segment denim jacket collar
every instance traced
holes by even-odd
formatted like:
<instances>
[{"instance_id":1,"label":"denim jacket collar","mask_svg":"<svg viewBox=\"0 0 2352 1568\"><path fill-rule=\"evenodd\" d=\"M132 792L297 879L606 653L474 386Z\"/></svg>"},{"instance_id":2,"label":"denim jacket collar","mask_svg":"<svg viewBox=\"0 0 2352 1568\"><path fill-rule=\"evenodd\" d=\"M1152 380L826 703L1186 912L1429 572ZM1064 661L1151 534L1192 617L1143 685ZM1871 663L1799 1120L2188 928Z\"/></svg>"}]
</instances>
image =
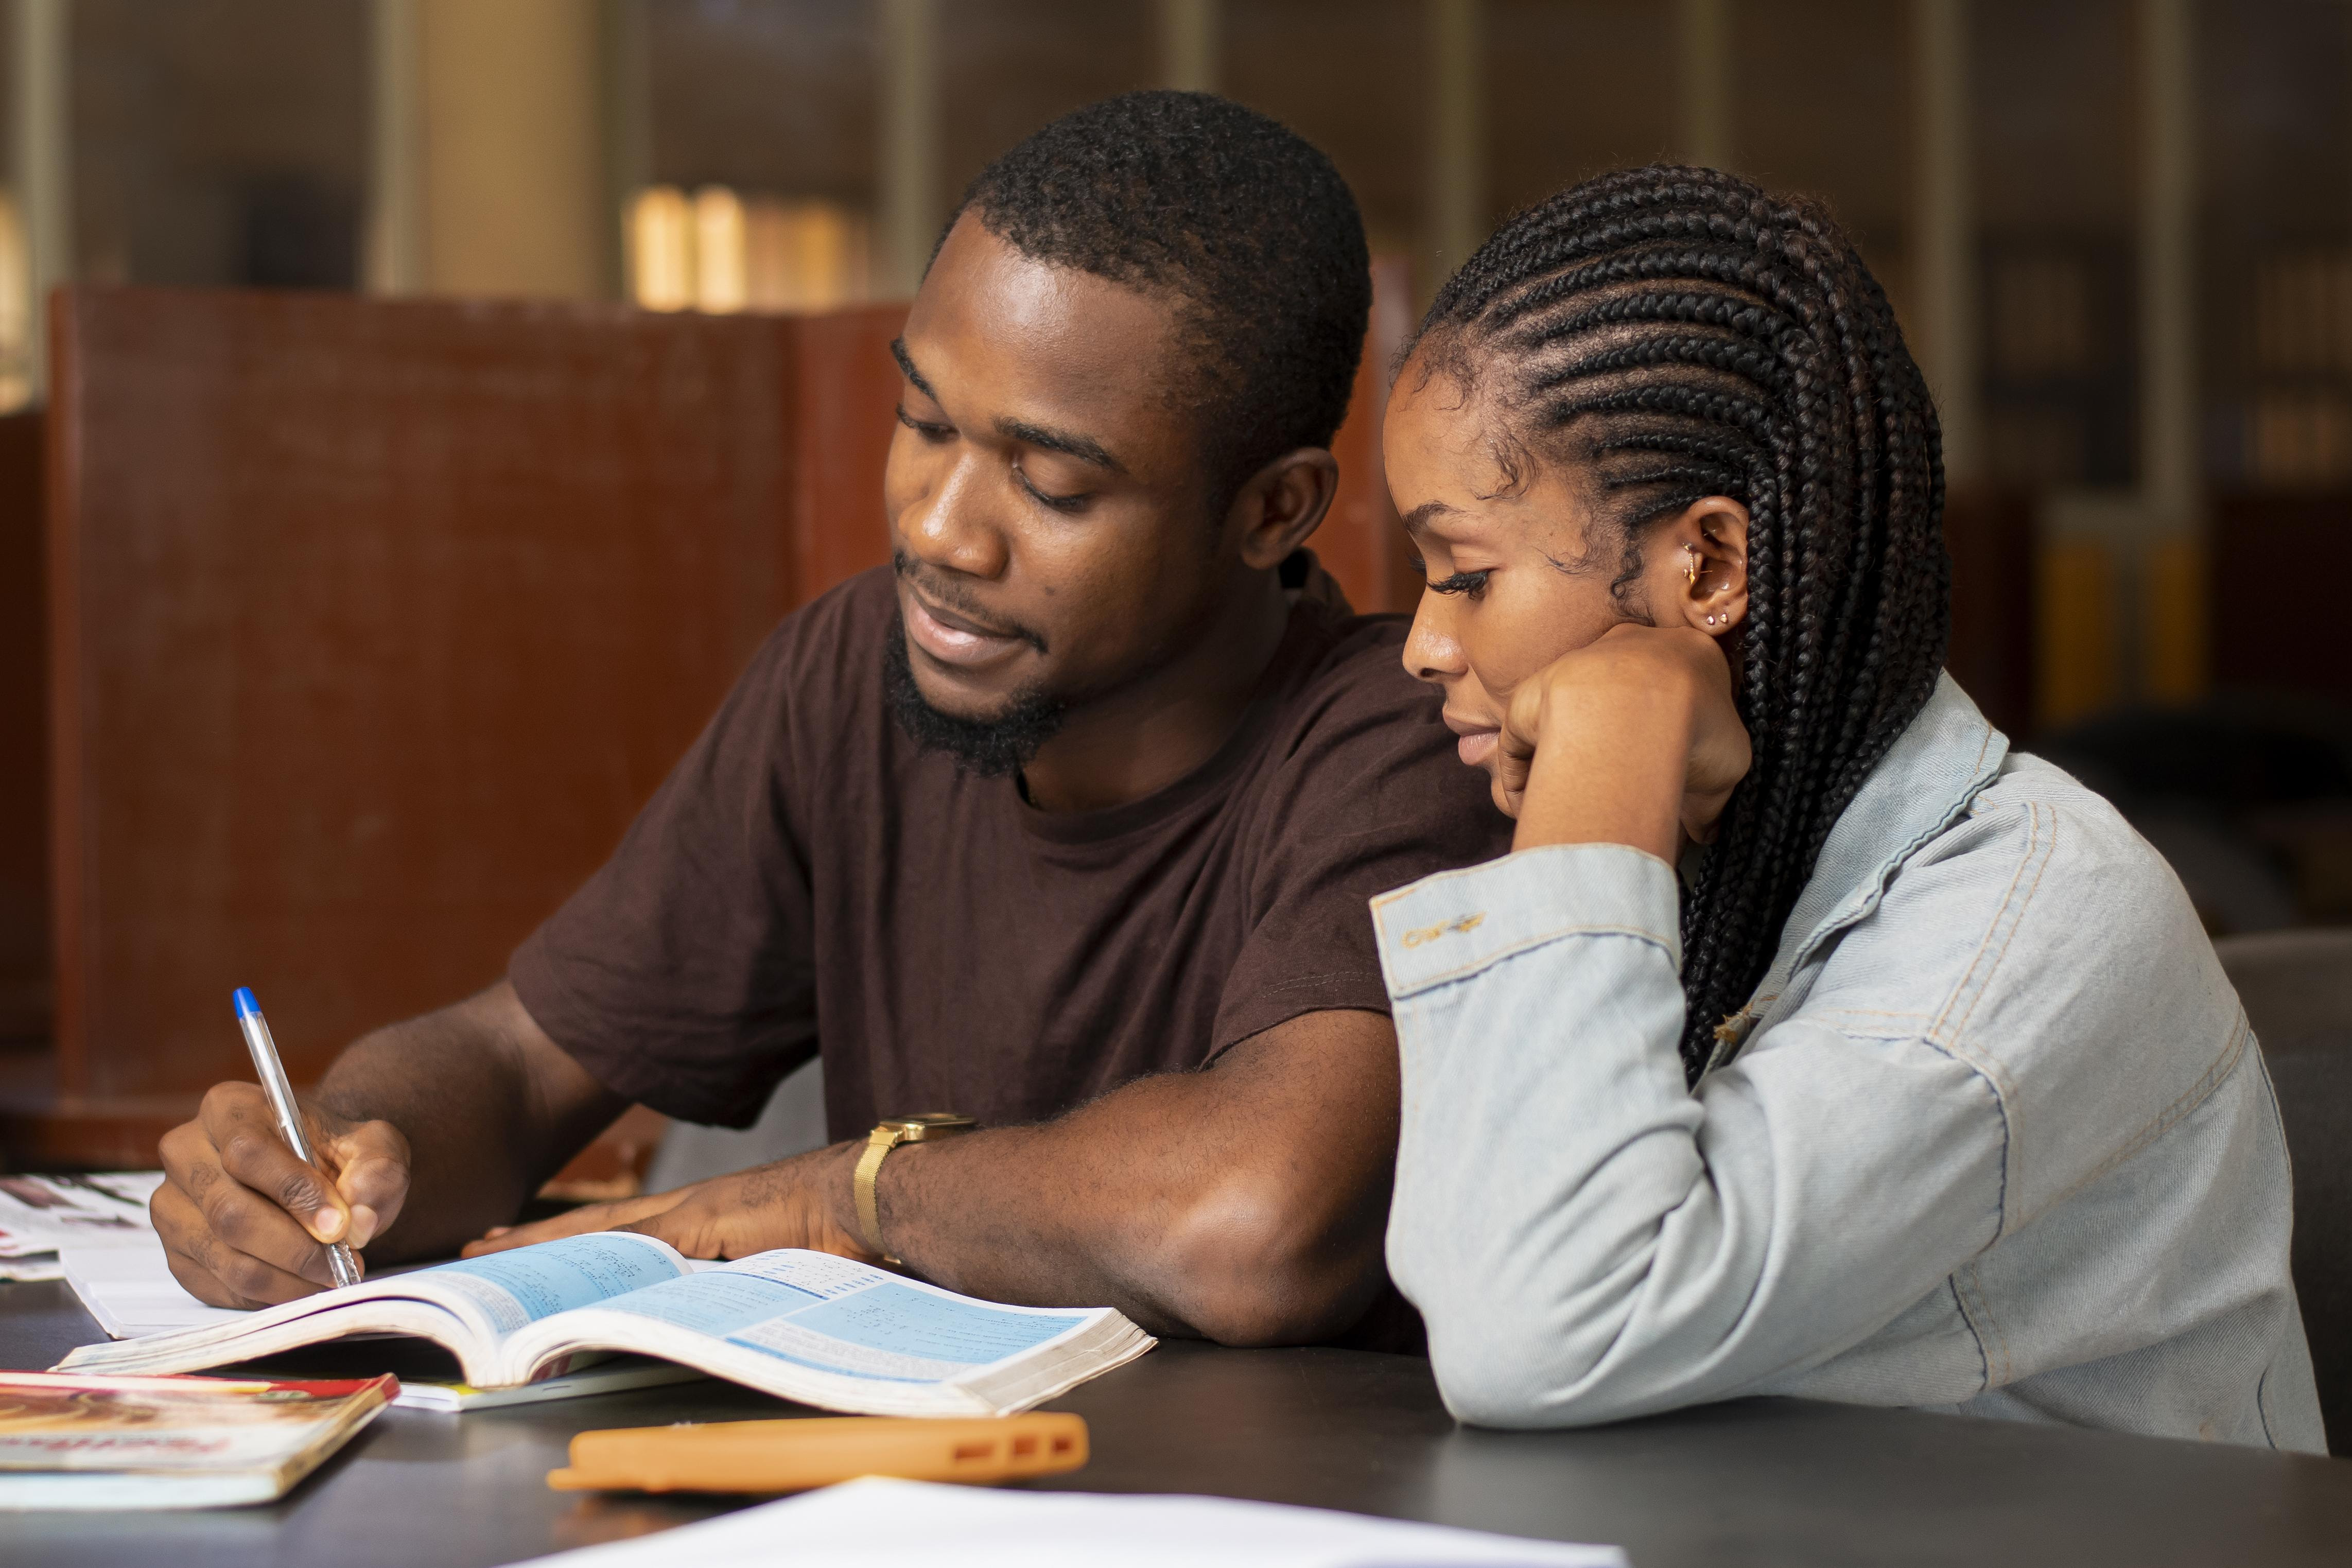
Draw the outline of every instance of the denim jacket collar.
<instances>
[{"instance_id":1,"label":"denim jacket collar","mask_svg":"<svg viewBox=\"0 0 2352 1568\"><path fill-rule=\"evenodd\" d=\"M1929 700L1881 760L1833 826L1783 931L1779 952L1747 1010L1751 1020L1741 1035L1720 1041L1707 1067L1710 1071L1727 1063L1800 968L1831 936L1866 916L1875 907L1895 868L1958 818L2000 770L2010 745L1948 673L1940 675Z\"/></svg>"}]
</instances>

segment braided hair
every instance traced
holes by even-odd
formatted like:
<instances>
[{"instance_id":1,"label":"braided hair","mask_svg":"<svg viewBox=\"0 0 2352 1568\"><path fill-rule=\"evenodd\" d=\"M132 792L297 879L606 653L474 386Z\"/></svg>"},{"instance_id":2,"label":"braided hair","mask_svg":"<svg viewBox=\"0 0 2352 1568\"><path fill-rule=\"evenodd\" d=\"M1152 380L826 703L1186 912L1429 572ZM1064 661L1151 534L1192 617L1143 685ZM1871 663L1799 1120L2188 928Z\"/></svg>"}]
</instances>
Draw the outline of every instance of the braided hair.
<instances>
[{"instance_id":1,"label":"braided hair","mask_svg":"<svg viewBox=\"0 0 2352 1568\"><path fill-rule=\"evenodd\" d=\"M1656 166L1598 176L1513 217L1442 288L1407 355L1499 411L1496 450L1515 482L1528 461L1573 467L1588 480L1600 531L1585 554L1620 546L1619 598L1638 574L1645 531L1709 495L1737 500L1748 510L1748 618L1732 645L1735 698L1754 745L1752 767L1732 795L1683 908L1685 1066L1694 1081L1720 1039L1735 1040L1831 827L1935 688L1948 637L1948 563L1941 535L1943 477L1936 412L1883 292L1827 212L1711 169Z\"/></svg>"}]
</instances>

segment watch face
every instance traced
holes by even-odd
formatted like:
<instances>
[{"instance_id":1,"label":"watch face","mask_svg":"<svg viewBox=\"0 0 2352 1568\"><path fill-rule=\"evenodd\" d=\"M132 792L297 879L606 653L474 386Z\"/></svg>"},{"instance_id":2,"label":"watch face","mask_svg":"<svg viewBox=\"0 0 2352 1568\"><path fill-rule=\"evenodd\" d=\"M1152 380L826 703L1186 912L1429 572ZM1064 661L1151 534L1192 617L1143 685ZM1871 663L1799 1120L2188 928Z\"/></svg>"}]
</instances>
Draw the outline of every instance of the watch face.
<instances>
[{"instance_id":1,"label":"watch face","mask_svg":"<svg viewBox=\"0 0 2352 1568\"><path fill-rule=\"evenodd\" d=\"M884 1126L918 1135L969 1130L978 1125L975 1119L956 1113L932 1112L886 1119Z\"/></svg>"}]
</instances>

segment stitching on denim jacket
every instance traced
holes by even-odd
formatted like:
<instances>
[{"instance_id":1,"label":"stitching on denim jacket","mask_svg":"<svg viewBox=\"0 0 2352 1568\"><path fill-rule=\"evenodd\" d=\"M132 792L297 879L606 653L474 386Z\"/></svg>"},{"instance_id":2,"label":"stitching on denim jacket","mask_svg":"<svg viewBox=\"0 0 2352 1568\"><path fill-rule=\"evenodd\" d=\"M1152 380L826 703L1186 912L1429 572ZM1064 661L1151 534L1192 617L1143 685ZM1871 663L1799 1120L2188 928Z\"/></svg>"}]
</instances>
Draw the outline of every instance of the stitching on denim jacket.
<instances>
[{"instance_id":1,"label":"stitching on denim jacket","mask_svg":"<svg viewBox=\"0 0 2352 1568\"><path fill-rule=\"evenodd\" d=\"M2198 1109L2214 1093L2241 1060L2251 1033L2241 1009L2236 1026L2231 1030L2221 1052L2201 1076L2137 1132L2066 1189L2053 1196L2040 1213L2054 1208L2147 1146Z\"/></svg>"},{"instance_id":2,"label":"stitching on denim jacket","mask_svg":"<svg viewBox=\"0 0 2352 1568\"><path fill-rule=\"evenodd\" d=\"M1943 836L1964 816L1977 816L1983 792L1992 784L1998 774L1985 775L1983 763L1994 739L2002 738L1993 726L1984 723L1979 753L1970 767L1969 786L1948 812L1882 861L1871 879L1848 898L1844 904L1828 913L1803 937L1787 963L1790 980L1810 962L1829 938L1865 919L1884 897L1887 884L1907 866L1914 856ZM1727 1065L1731 1055L1725 1055L1709 1067ZM1767 979L1780 967L1777 957Z\"/></svg>"},{"instance_id":3,"label":"stitching on denim jacket","mask_svg":"<svg viewBox=\"0 0 2352 1568\"><path fill-rule=\"evenodd\" d=\"M1965 1036L1969 1024L2005 957L2054 851L2058 824L2055 812L2052 810L2045 838L2042 818L2047 807L2038 803L2029 803L2029 839L2026 852L2012 879L2011 893L1979 946L1979 959L1995 929L2007 920L2007 930L2001 934L2000 946L1969 995L1967 1010L1950 1031L1955 1039ZM2016 885L2030 865L2033 880L2018 898ZM1947 1005L1944 1016L1948 1018L1951 1003L1958 999L1958 992ZM1969 991L1966 979L1960 990Z\"/></svg>"},{"instance_id":4,"label":"stitching on denim jacket","mask_svg":"<svg viewBox=\"0 0 2352 1568\"><path fill-rule=\"evenodd\" d=\"M2259 1047L2259 1037L2253 1035L2249 1018L2241 1005L2236 1015L2232 1029L2244 1029L2252 1037L2257 1047L2254 1057L2265 1100L2270 1110L2270 1125L2277 1136L2281 1158L2288 1167L2291 1187L2294 1177L2293 1156L2287 1142L2283 1113L2278 1100L2274 1079L2268 1070L2267 1058Z\"/></svg>"},{"instance_id":5,"label":"stitching on denim jacket","mask_svg":"<svg viewBox=\"0 0 2352 1568\"><path fill-rule=\"evenodd\" d=\"M1622 924L1586 924L1556 928L1536 933L1444 971L1410 980L1403 990L1391 994L1400 996L1411 995L1476 973L1506 959L1571 936L1619 936L1656 945L1678 969L1674 942L1646 929Z\"/></svg>"},{"instance_id":6,"label":"stitching on denim jacket","mask_svg":"<svg viewBox=\"0 0 2352 1568\"><path fill-rule=\"evenodd\" d=\"M2011 1124L2011 1105L2017 1092L2001 1064L1976 1049L1966 1038L1967 1026L2001 963L2054 852L2056 822L2053 812L2045 833L2042 804L2028 802L2026 813L2028 840L2010 886L1965 974L1928 1033L1927 1039L1973 1068L1990 1085L2002 1118L2004 1143L1996 1242L2010 1232L2008 1193L2013 1184L2022 1191L2022 1148ZM1966 1002L1957 1024L1951 1022L1953 1011ZM2000 946L1988 956L1997 935Z\"/></svg>"},{"instance_id":7,"label":"stitching on denim jacket","mask_svg":"<svg viewBox=\"0 0 2352 1568\"><path fill-rule=\"evenodd\" d=\"M1986 1326L1990 1327L1999 1352L2000 1368L1997 1383L1990 1383L1989 1386L2006 1386L2015 1379L2013 1356L2007 1342L2005 1333L1991 1310L1989 1296L1982 1281L1979 1262L1972 1261L1965 1269L1972 1286L1972 1292Z\"/></svg>"},{"instance_id":8,"label":"stitching on denim jacket","mask_svg":"<svg viewBox=\"0 0 2352 1568\"><path fill-rule=\"evenodd\" d=\"M1973 1317L1957 1271L1947 1279L1947 1286L1964 1325L1969 1331L1972 1341L1979 1352L1982 1370L1979 1393L1992 1387L1992 1364L1984 1334Z\"/></svg>"}]
</instances>

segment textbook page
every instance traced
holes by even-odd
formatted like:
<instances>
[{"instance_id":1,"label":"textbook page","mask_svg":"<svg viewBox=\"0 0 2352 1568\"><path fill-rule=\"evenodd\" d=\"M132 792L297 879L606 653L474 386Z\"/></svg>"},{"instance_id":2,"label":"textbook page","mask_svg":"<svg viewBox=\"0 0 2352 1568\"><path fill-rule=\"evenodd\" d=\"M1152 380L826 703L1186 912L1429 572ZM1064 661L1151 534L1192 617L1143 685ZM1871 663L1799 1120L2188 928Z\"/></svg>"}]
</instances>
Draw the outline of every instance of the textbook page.
<instances>
[{"instance_id":1,"label":"textbook page","mask_svg":"<svg viewBox=\"0 0 2352 1568\"><path fill-rule=\"evenodd\" d=\"M1022 1410L1144 1352L1157 1342L1113 1309L1038 1309L986 1302L835 1255L777 1248L541 1322L513 1337L503 1349L515 1373L539 1360L582 1349L630 1350L674 1360L783 1396L836 1410L883 1415L1008 1415Z\"/></svg>"},{"instance_id":2,"label":"textbook page","mask_svg":"<svg viewBox=\"0 0 2352 1568\"><path fill-rule=\"evenodd\" d=\"M784 1561L858 1563L861 1568L925 1568L950 1560L958 1568L1377 1568L1492 1565L1496 1568L1627 1568L1627 1557L1616 1547L1559 1543L1327 1510L1206 1497L1129 1496L1013 1490L867 1478L655 1534L536 1559L529 1568L662 1568L689 1561L699 1568L762 1568Z\"/></svg>"},{"instance_id":3,"label":"textbook page","mask_svg":"<svg viewBox=\"0 0 2352 1568\"><path fill-rule=\"evenodd\" d=\"M596 1364L520 1385L488 1388L445 1379L402 1378L394 1406L454 1415L512 1405L595 1395L701 1380L707 1375L695 1369L658 1360L624 1356L607 1360L590 1357Z\"/></svg>"},{"instance_id":4,"label":"textbook page","mask_svg":"<svg viewBox=\"0 0 2352 1568\"><path fill-rule=\"evenodd\" d=\"M604 1231L375 1279L204 1326L74 1351L58 1371L163 1374L205 1370L357 1334L401 1334L433 1341L457 1355L467 1384L490 1391L565 1375L610 1352L639 1352L807 1404L863 1414L961 1415L1013 1414L1146 1352L1155 1342L1113 1309L1029 1309L982 1301L829 1254L782 1249L726 1264L695 1263L651 1237Z\"/></svg>"},{"instance_id":5,"label":"textbook page","mask_svg":"<svg viewBox=\"0 0 2352 1568\"><path fill-rule=\"evenodd\" d=\"M110 1336L119 1340L252 1321L253 1311L210 1307L188 1293L170 1272L159 1242L151 1232L135 1242L69 1246L68 1281L86 1309ZM694 1380L705 1374L666 1363L625 1358L585 1366L521 1386L484 1389L443 1376L402 1376L394 1406L453 1413L597 1394Z\"/></svg>"},{"instance_id":6,"label":"textbook page","mask_svg":"<svg viewBox=\"0 0 2352 1568\"><path fill-rule=\"evenodd\" d=\"M534 1247L382 1277L249 1313L197 1308L217 1316L194 1327L75 1350L58 1369L141 1373L188 1372L257 1358L351 1334L389 1331L428 1339L458 1355L467 1383L487 1387L524 1379L504 1373L499 1347L506 1337L531 1322L689 1273L695 1266L659 1240L632 1234L607 1232L567 1237ZM541 1369L558 1376L572 1364L564 1361Z\"/></svg>"}]
</instances>

